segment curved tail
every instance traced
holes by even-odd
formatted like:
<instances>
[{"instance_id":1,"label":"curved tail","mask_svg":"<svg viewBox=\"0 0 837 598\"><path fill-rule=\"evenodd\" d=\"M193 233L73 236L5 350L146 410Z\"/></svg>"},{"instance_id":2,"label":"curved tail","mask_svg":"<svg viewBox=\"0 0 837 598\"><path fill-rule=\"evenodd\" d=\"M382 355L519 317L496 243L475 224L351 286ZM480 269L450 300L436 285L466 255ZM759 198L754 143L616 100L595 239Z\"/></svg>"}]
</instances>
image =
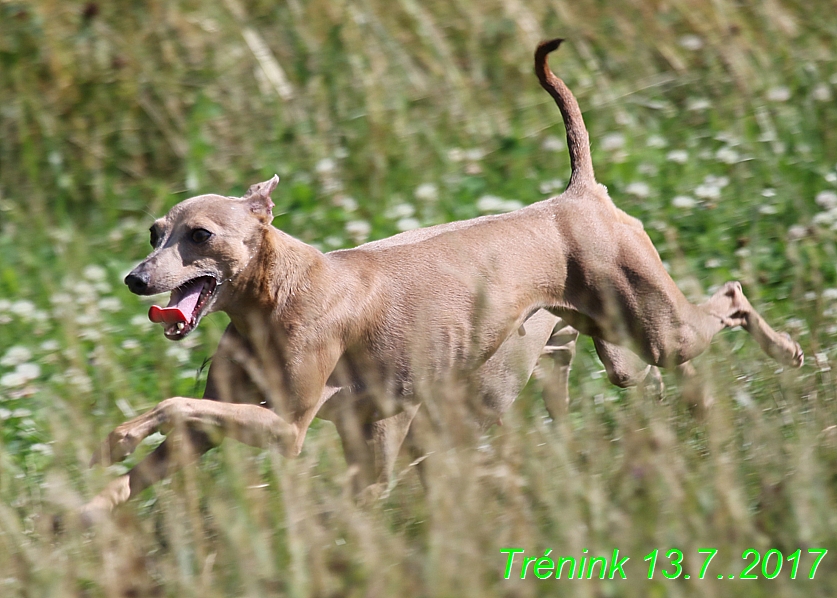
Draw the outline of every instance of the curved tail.
<instances>
[{"instance_id":1,"label":"curved tail","mask_svg":"<svg viewBox=\"0 0 837 598\"><path fill-rule=\"evenodd\" d=\"M595 182L595 177L592 164L588 135L578 103L566 84L550 70L547 61L547 55L559 47L564 39L554 39L540 43L535 53L535 71L541 85L554 99L562 115L565 124L571 167L571 174L568 188Z\"/></svg>"}]
</instances>

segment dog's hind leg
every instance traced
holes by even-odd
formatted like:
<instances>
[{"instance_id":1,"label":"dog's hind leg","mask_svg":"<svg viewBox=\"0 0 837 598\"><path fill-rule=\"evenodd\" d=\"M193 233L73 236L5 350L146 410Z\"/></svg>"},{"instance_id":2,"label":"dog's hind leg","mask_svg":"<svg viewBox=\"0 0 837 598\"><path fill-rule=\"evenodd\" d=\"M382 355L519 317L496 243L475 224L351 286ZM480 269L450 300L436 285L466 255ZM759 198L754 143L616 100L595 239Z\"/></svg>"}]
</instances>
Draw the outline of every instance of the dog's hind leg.
<instances>
[{"instance_id":1,"label":"dog's hind leg","mask_svg":"<svg viewBox=\"0 0 837 598\"><path fill-rule=\"evenodd\" d=\"M800 368L803 362L802 348L786 334L778 332L771 328L749 302L739 282L729 282L724 285L705 302L699 305L690 304L682 295L673 298L671 305L677 307L668 321L647 336L653 337L653 342L646 338L643 347L650 362L661 367L673 368L691 360L707 348L713 336L722 329L740 326L750 334L766 354L782 364Z\"/></svg>"},{"instance_id":2,"label":"dog's hind leg","mask_svg":"<svg viewBox=\"0 0 837 598\"><path fill-rule=\"evenodd\" d=\"M712 313L727 311L726 319L724 323L726 327L740 326L746 330L760 346L764 352L780 363L794 367L798 367L802 365L804 357L800 345L796 342L786 333L780 333L772 329L755 309L750 304L738 282L728 282L700 307Z\"/></svg>"},{"instance_id":3,"label":"dog's hind leg","mask_svg":"<svg viewBox=\"0 0 837 598\"><path fill-rule=\"evenodd\" d=\"M739 326L749 332L766 354L783 364L795 367L802 366L803 354L801 347L786 334L773 330L750 304L738 282L728 282L704 303L697 305L690 303L671 281L667 295L646 297L647 304L640 313L662 314L647 320L645 327L634 331L628 336L606 319L595 319L578 311L561 307L549 308L550 312L562 318L582 333L622 346L627 345L648 364L666 368L675 368L701 354L708 346L715 334L726 328ZM667 274L663 270L660 280L667 280Z\"/></svg>"}]
</instances>

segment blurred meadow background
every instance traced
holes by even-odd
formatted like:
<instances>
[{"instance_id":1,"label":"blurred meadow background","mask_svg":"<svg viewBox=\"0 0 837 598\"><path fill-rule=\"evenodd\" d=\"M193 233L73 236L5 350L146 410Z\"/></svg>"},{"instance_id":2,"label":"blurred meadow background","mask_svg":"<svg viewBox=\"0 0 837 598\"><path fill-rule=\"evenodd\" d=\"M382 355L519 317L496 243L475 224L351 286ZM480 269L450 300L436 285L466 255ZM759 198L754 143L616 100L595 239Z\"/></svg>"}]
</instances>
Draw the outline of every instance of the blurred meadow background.
<instances>
[{"instance_id":1,"label":"blurred meadow background","mask_svg":"<svg viewBox=\"0 0 837 598\"><path fill-rule=\"evenodd\" d=\"M0 596L196 596L837 596L837 394L832 367L837 359L837 12L833 0L587 0L309 0L162 0L103 2L0 0ZM740 330L722 333L698 365L716 402L704 419L684 407L671 377L663 401L610 387L588 339L580 342L571 380L572 402L565 420L549 421L534 380L499 426L472 444L443 431L430 458L427 491L405 460L400 483L389 498L365 509L354 504L338 438L330 423L316 422L298 460L229 443L119 510L112 523L90 531L51 532L51 515L76 509L137 458L105 470L86 467L92 450L114 426L173 394L200 396L209 359L227 320L214 314L185 343L171 344L146 318L148 303L128 293L120 279L148 252L148 225L179 200L205 191L234 195L278 172L275 226L324 250L347 247L412 228L512 209L561 192L569 174L561 115L532 73L532 53L539 39L567 37L550 64L578 96L591 136L596 174L618 205L644 222L664 261L686 294L697 301L727 280L740 279L751 301L774 326L797 337L807 354L802 370L782 371ZM504 580L505 547L524 547L527 556L601 554L629 556L626 580ZM741 576L747 548L804 554L795 581L788 561L775 579L717 579L718 574ZM664 579L668 548L683 550L685 579ZM703 548L718 548L705 580L698 580ZM830 549L811 581L811 547ZM656 548L661 554L653 581L642 558Z\"/></svg>"}]
</instances>

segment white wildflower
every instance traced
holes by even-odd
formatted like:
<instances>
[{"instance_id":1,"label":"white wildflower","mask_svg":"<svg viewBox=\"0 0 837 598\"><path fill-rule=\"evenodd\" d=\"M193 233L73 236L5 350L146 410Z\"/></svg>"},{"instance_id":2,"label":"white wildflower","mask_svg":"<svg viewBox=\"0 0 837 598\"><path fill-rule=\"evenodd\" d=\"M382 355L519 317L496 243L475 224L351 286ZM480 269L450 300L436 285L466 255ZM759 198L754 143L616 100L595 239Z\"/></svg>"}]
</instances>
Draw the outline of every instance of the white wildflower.
<instances>
[{"instance_id":1,"label":"white wildflower","mask_svg":"<svg viewBox=\"0 0 837 598\"><path fill-rule=\"evenodd\" d=\"M24 385L26 381L17 371L13 371L3 375L4 376L0 376L0 387L12 388L16 388Z\"/></svg>"},{"instance_id":2,"label":"white wildflower","mask_svg":"<svg viewBox=\"0 0 837 598\"><path fill-rule=\"evenodd\" d=\"M27 300L19 300L12 303L9 309L11 313L18 316L25 321L31 318L36 310L35 304Z\"/></svg>"},{"instance_id":3,"label":"white wildflower","mask_svg":"<svg viewBox=\"0 0 837 598\"><path fill-rule=\"evenodd\" d=\"M837 195L834 191L826 190L827 191L822 191L817 194L815 199L816 203L825 209L830 210L837 207Z\"/></svg>"},{"instance_id":4,"label":"white wildflower","mask_svg":"<svg viewBox=\"0 0 837 598\"><path fill-rule=\"evenodd\" d=\"M501 211L504 201L502 198L491 195L484 195L478 199L476 203L477 209L481 212L492 212Z\"/></svg>"},{"instance_id":5,"label":"white wildflower","mask_svg":"<svg viewBox=\"0 0 837 598\"><path fill-rule=\"evenodd\" d=\"M702 38L696 35L692 34L688 34L680 37L678 41L679 45L685 49L692 51L697 51L703 48L704 44Z\"/></svg>"},{"instance_id":6,"label":"white wildflower","mask_svg":"<svg viewBox=\"0 0 837 598\"><path fill-rule=\"evenodd\" d=\"M436 185L432 183L423 183L416 188L414 192L414 196L418 201L433 202L438 199L438 189Z\"/></svg>"},{"instance_id":7,"label":"white wildflower","mask_svg":"<svg viewBox=\"0 0 837 598\"><path fill-rule=\"evenodd\" d=\"M15 371L20 375L24 377L27 381L35 379L40 376L41 370L40 366L36 363L26 362L28 363L23 363L17 366Z\"/></svg>"},{"instance_id":8,"label":"white wildflower","mask_svg":"<svg viewBox=\"0 0 837 598\"><path fill-rule=\"evenodd\" d=\"M752 399L751 395L742 389L736 391L734 398L735 400L741 407L749 409L754 409L757 407L756 403Z\"/></svg>"},{"instance_id":9,"label":"white wildflower","mask_svg":"<svg viewBox=\"0 0 837 598\"><path fill-rule=\"evenodd\" d=\"M460 148L453 148L448 151L447 156L450 161L456 163L463 161L465 158L464 151Z\"/></svg>"},{"instance_id":10,"label":"white wildflower","mask_svg":"<svg viewBox=\"0 0 837 598\"><path fill-rule=\"evenodd\" d=\"M759 207L759 213L766 215L774 215L778 213L778 209L775 205L767 204Z\"/></svg>"},{"instance_id":11,"label":"white wildflower","mask_svg":"<svg viewBox=\"0 0 837 598\"><path fill-rule=\"evenodd\" d=\"M630 194L642 199L646 198L650 195L651 191L650 187L647 183L643 182L631 182L626 188L626 193Z\"/></svg>"},{"instance_id":12,"label":"white wildflower","mask_svg":"<svg viewBox=\"0 0 837 598\"><path fill-rule=\"evenodd\" d=\"M176 361L180 364L183 364L187 362L189 358L189 350L179 345L172 344L168 346L165 352L166 356Z\"/></svg>"},{"instance_id":13,"label":"white wildflower","mask_svg":"<svg viewBox=\"0 0 837 598\"><path fill-rule=\"evenodd\" d=\"M601 140L601 148L606 151L614 151L623 148L625 141L625 137L620 133L611 133L603 136Z\"/></svg>"},{"instance_id":14,"label":"white wildflower","mask_svg":"<svg viewBox=\"0 0 837 598\"><path fill-rule=\"evenodd\" d=\"M659 169L655 164L649 163L644 162L639 164L636 170L641 174L648 176L653 177L657 176Z\"/></svg>"},{"instance_id":15,"label":"white wildflower","mask_svg":"<svg viewBox=\"0 0 837 598\"><path fill-rule=\"evenodd\" d=\"M72 297L67 293L62 292L58 292L50 297L50 303L56 305L60 305L64 306L72 303L73 301Z\"/></svg>"},{"instance_id":16,"label":"white wildflower","mask_svg":"<svg viewBox=\"0 0 837 598\"><path fill-rule=\"evenodd\" d=\"M721 188L716 185L708 184L704 183L695 188L694 193L696 196L702 199L716 199L720 198Z\"/></svg>"},{"instance_id":17,"label":"white wildflower","mask_svg":"<svg viewBox=\"0 0 837 598\"><path fill-rule=\"evenodd\" d=\"M335 205L342 208L345 212L354 212L358 208L358 204L356 200L352 197L348 196L337 196L334 200Z\"/></svg>"},{"instance_id":18,"label":"white wildflower","mask_svg":"<svg viewBox=\"0 0 837 598\"><path fill-rule=\"evenodd\" d=\"M672 199L672 205L677 208L684 209L691 209L697 205L697 201L693 198L689 196L682 195L678 195Z\"/></svg>"},{"instance_id":19,"label":"white wildflower","mask_svg":"<svg viewBox=\"0 0 837 598\"><path fill-rule=\"evenodd\" d=\"M722 142L728 145L732 146L736 146L741 144L741 140L734 134L728 131L723 130L714 135L714 139Z\"/></svg>"},{"instance_id":20,"label":"white wildflower","mask_svg":"<svg viewBox=\"0 0 837 598\"><path fill-rule=\"evenodd\" d=\"M789 100L791 96L791 92L789 88L785 86L778 86L768 90L766 96L769 101L776 102L785 102Z\"/></svg>"},{"instance_id":21,"label":"white wildflower","mask_svg":"<svg viewBox=\"0 0 837 598\"><path fill-rule=\"evenodd\" d=\"M323 240L324 245L331 248L337 248L342 246L344 241L341 237L334 235L330 235Z\"/></svg>"},{"instance_id":22,"label":"white wildflower","mask_svg":"<svg viewBox=\"0 0 837 598\"><path fill-rule=\"evenodd\" d=\"M539 191L543 194L551 195L557 191L561 191L564 187L564 181L561 179L553 179L541 182L539 186Z\"/></svg>"},{"instance_id":23,"label":"white wildflower","mask_svg":"<svg viewBox=\"0 0 837 598\"><path fill-rule=\"evenodd\" d=\"M396 223L396 228L400 231L404 231L416 229L421 227L421 223L415 218L411 217L400 218Z\"/></svg>"},{"instance_id":24,"label":"white wildflower","mask_svg":"<svg viewBox=\"0 0 837 598\"><path fill-rule=\"evenodd\" d=\"M464 154L465 159L472 162L476 162L481 160L485 157L485 152L479 148L471 148L473 149L466 150Z\"/></svg>"},{"instance_id":25,"label":"white wildflower","mask_svg":"<svg viewBox=\"0 0 837 598\"><path fill-rule=\"evenodd\" d=\"M116 297L107 297L99 300L98 306L101 311L112 312L117 312L122 308L120 300Z\"/></svg>"},{"instance_id":26,"label":"white wildflower","mask_svg":"<svg viewBox=\"0 0 837 598\"><path fill-rule=\"evenodd\" d=\"M324 158L317 163L315 167L316 172L320 174L328 174L333 172L336 168L336 163L333 159L329 158Z\"/></svg>"},{"instance_id":27,"label":"white wildflower","mask_svg":"<svg viewBox=\"0 0 837 598\"><path fill-rule=\"evenodd\" d=\"M557 152L565 150L565 145L564 141L560 138L553 135L545 137L541 145L542 150L546 151Z\"/></svg>"},{"instance_id":28,"label":"white wildflower","mask_svg":"<svg viewBox=\"0 0 837 598\"><path fill-rule=\"evenodd\" d=\"M771 198L776 196L776 192L775 189L771 188L766 188L762 190L761 195L766 198Z\"/></svg>"},{"instance_id":29,"label":"white wildflower","mask_svg":"<svg viewBox=\"0 0 837 598\"><path fill-rule=\"evenodd\" d=\"M96 342L100 341L104 337L101 331L95 328L84 328L79 331L79 338Z\"/></svg>"},{"instance_id":30,"label":"white wildflower","mask_svg":"<svg viewBox=\"0 0 837 598\"><path fill-rule=\"evenodd\" d=\"M728 177L724 176L707 175L703 181L707 184L714 185L722 189L728 185L730 181Z\"/></svg>"},{"instance_id":31,"label":"white wildflower","mask_svg":"<svg viewBox=\"0 0 837 598\"><path fill-rule=\"evenodd\" d=\"M359 243L365 241L368 237L371 231L371 226L369 222L362 220L354 220L346 223L345 230L354 241Z\"/></svg>"},{"instance_id":32,"label":"white wildflower","mask_svg":"<svg viewBox=\"0 0 837 598\"><path fill-rule=\"evenodd\" d=\"M14 371L6 374L0 377L0 386L10 388L16 388L24 385L40 376L41 371L40 366L34 363L22 363L17 366Z\"/></svg>"},{"instance_id":33,"label":"white wildflower","mask_svg":"<svg viewBox=\"0 0 837 598\"><path fill-rule=\"evenodd\" d=\"M831 211L826 211L815 214L812 220L813 224L821 226L828 226L832 225L835 221L835 213Z\"/></svg>"},{"instance_id":34,"label":"white wildflower","mask_svg":"<svg viewBox=\"0 0 837 598\"><path fill-rule=\"evenodd\" d=\"M705 268L710 269L714 269L718 268L722 266L722 262L717 258L710 258L704 263Z\"/></svg>"},{"instance_id":35,"label":"white wildflower","mask_svg":"<svg viewBox=\"0 0 837 598\"><path fill-rule=\"evenodd\" d=\"M788 236L790 240L799 240L805 237L807 233L807 227L802 225L796 224L789 227L788 232Z\"/></svg>"},{"instance_id":36,"label":"white wildflower","mask_svg":"<svg viewBox=\"0 0 837 598\"><path fill-rule=\"evenodd\" d=\"M80 312L74 317L74 321L80 326L94 326L102 321L98 313L94 313Z\"/></svg>"},{"instance_id":37,"label":"white wildflower","mask_svg":"<svg viewBox=\"0 0 837 598\"><path fill-rule=\"evenodd\" d=\"M189 170L185 181L185 185L188 191L192 192L196 191L199 187L199 180L196 172Z\"/></svg>"},{"instance_id":38,"label":"white wildflower","mask_svg":"<svg viewBox=\"0 0 837 598\"><path fill-rule=\"evenodd\" d=\"M728 146L725 146L717 151L715 155L716 159L721 162L727 164L733 164L739 161L740 156L738 152L734 149Z\"/></svg>"},{"instance_id":39,"label":"white wildflower","mask_svg":"<svg viewBox=\"0 0 837 598\"><path fill-rule=\"evenodd\" d=\"M144 328L146 329L151 328L152 324L146 315L134 315L130 320L130 324L135 327Z\"/></svg>"},{"instance_id":40,"label":"white wildflower","mask_svg":"<svg viewBox=\"0 0 837 598\"><path fill-rule=\"evenodd\" d=\"M394 205L387 210L386 215L388 218L393 219L407 218L413 216L415 213L415 208L413 205L406 203L400 203Z\"/></svg>"},{"instance_id":41,"label":"white wildflower","mask_svg":"<svg viewBox=\"0 0 837 598\"><path fill-rule=\"evenodd\" d=\"M654 148L662 148L667 147L668 143L665 138L659 135L650 135L646 141L647 147Z\"/></svg>"},{"instance_id":42,"label":"white wildflower","mask_svg":"<svg viewBox=\"0 0 837 598\"><path fill-rule=\"evenodd\" d=\"M824 179L828 182L834 184L832 183L837 183L837 172L829 172L824 175Z\"/></svg>"},{"instance_id":43,"label":"white wildflower","mask_svg":"<svg viewBox=\"0 0 837 598\"><path fill-rule=\"evenodd\" d=\"M711 106L711 102L706 98L692 98L687 101L686 110L691 111L703 111L709 109Z\"/></svg>"},{"instance_id":44,"label":"white wildflower","mask_svg":"<svg viewBox=\"0 0 837 598\"><path fill-rule=\"evenodd\" d=\"M689 153L685 150L680 149L678 150L673 150L668 152L666 158L669 161L681 164L683 164L687 162L689 158Z\"/></svg>"},{"instance_id":45,"label":"white wildflower","mask_svg":"<svg viewBox=\"0 0 837 598\"><path fill-rule=\"evenodd\" d=\"M820 102L826 102L832 100L831 91L828 85L824 83L819 83L814 89L812 93L813 99Z\"/></svg>"},{"instance_id":46,"label":"white wildflower","mask_svg":"<svg viewBox=\"0 0 837 598\"><path fill-rule=\"evenodd\" d=\"M16 366L26 362L33 356L30 350L24 346L16 345L17 346L12 346L0 360L0 365L7 366Z\"/></svg>"},{"instance_id":47,"label":"white wildflower","mask_svg":"<svg viewBox=\"0 0 837 598\"><path fill-rule=\"evenodd\" d=\"M81 392L91 392L93 388L92 380L90 378L86 373L79 369L74 367L71 367L66 370L65 374L67 382Z\"/></svg>"},{"instance_id":48,"label":"white wildflower","mask_svg":"<svg viewBox=\"0 0 837 598\"><path fill-rule=\"evenodd\" d=\"M805 321L800 318L792 317L787 320L785 324L787 327L793 330L798 334L807 334L807 325Z\"/></svg>"},{"instance_id":49,"label":"white wildflower","mask_svg":"<svg viewBox=\"0 0 837 598\"><path fill-rule=\"evenodd\" d=\"M40 453L46 456L53 456L53 449L51 445L44 443L36 443L30 446L30 450L34 452ZM20 410L16 410L16 412Z\"/></svg>"},{"instance_id":50,"label":"white wildflower","mask_svg":"<svg viewBox=\"0 0 837 598\"><path fill-rule=\"evenodd\" d=\"M60 348L60 344L55 340L51 339L45 341L40 345L40 349L45 352L52 352L56 351Z\"/></svg>"},{"instance_id":51,"label":"white wildflower","mask_svg":"<svg viewBox=\"0 0 837 598\"><path fill-rule=\"evenodd\" d=\"M138 349L141 345L139 341L135 339L125 339L121 344L122 349L129 351Z\"/></svg>"},{"instance_id":52,"label":"white wildflower","mask_svg":"<svg viewBox=\"0 0 837 598\"><path fill-rule=\"evenodd\" d=\"M343 189L343 185L341 181L337 178L332 176L324 176L321 182L321 188L323 192L330 195L341 192Z\"/></svg>"},{"instance_id":53,"label":"white wildflower","mask_svg":"<svg viewBox=\"0 0 837 598\"><path fill-rule=\"evenodd\" d=\"M106 279L107 273L105 269L100 266L93 264L85 267L82 273L83 277L89 281L96 282L104 281Z\"/></svg>"}]
</instances>

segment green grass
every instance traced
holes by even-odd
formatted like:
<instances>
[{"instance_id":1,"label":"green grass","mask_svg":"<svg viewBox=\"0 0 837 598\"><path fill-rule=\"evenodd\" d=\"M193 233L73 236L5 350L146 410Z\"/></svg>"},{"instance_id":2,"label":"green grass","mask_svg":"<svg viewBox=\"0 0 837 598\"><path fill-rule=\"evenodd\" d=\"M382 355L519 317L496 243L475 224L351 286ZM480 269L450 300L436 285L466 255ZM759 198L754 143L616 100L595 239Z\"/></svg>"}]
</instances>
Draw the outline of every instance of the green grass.
<instances>
[{"instance_id":1,"label":"green grass","mask_svg":"<svg viewBox=\"0 0 837 598\"><path fill-rule=\"evenodd\" d=\"M223 2L58 3L0 2L0 593L4 596L728 596L831 596L837 593L837 398L832 367L837 357L837 61L833 49L837 23L832 1L567 3L481 2ZM502 425L472 443L451 427L436 436L426 492L410 470L388 500L367 510L354 505L337 435L330 424L316 423L299 459L291 461L230 443L118 511L112 526L52 536L50 515L75 509L125 467L87 469L91 449L117 424L174 394L199 395L204 376L197 373L226 326L223 314L207 317L189 345L171 345L144 319L147 304L128 293L120 279L147 251L147 226L177 201L199 192L242 193L248 185L279 172L274 225L325 250L387 236L409 227L477 216L486 205L532 202L560 191L569 174L560 115L530 71L536 41L557 34L568 39L550 63L576 93L590 130L597 175L620 207L643 220L664 261L689 297L698 299L729 279L741 280L752 302L772 324L800 339L808 359L801 371L781 371L741 332L724 332L698 363L716 400L705 420L698 420L682 405L673 379L662 402L608 386L589 342L582 343L572 376L573 403L566 421L547 423L537 383L530 384ZM522 547L529 555L619 554L630 557L625 581L503 580L504 547ZM717 574L741 574L747 548L804 551L797 580L789 580L789 561L775 580L717 580ZM668 548L682 549L688 581L662 578ZM829 548L813 581L808 579L809 547ZM701 548L718 548L706 579L700 581ZM648 581L645 554L660 549L655 580Z\"/></svg>"}]
</instances>

